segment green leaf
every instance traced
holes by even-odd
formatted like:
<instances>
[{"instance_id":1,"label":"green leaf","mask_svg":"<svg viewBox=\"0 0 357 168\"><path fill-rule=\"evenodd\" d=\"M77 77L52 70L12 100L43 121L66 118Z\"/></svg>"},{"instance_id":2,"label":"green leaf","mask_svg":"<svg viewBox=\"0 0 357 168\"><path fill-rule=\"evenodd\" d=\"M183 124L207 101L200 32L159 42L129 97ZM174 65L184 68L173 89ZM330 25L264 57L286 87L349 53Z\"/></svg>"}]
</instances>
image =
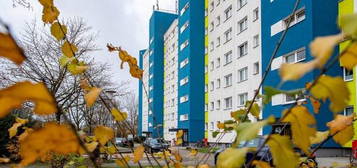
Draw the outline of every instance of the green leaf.
<instances>
[{"instance_id":1,"label":"green leaf","mask_svg":"<svg viewBox=\"0 0 357 168\"><path fill-rule=\"evenodd\" d=\"M255 117L258 118L260 117L260 108L258 104L259 103L254 102L249 112ZM247 109L247 111L251 103L251 101L247 101L245 106Z\"/></svg>"},{"instance_id":2,"label":"green leaf","mask_svg":"<svg viewBox=\"0 0 357 168\"><path fill-rule=\"evenodd\" d=\"M297 95L302 94L305 89L299 89L287 91L283 90L281 90L268 86L266 87L264 87L265 98L263 99L263 103L266 104L267 104L271 101L272 97L278 94L285 94L290 96L294 96Z\"/></svg>"},{"instance_id":3,"label":"green leaf","mask_svg":"<svg viewBox=\"0 0 357 168\"><path fill-rule=\"evenodd\" d=\"M357 35L357 14L351 14L349 15L345 15L340 17L338 22L339 26L344 33L351 36L356 37Z\"/></svg>"},{"instance_id":4,"label":"green leaf","mask_svg":"<svg viewBox=\"0 0 357 168\"><path fill-rule=\"evenodd\" d=\"M213 131L215 132L212 132L212 137L214 138L218 137L216 136L221 132L217 131Z\"/></svg>"},{"instance_id":5,"label":"green leaf","mask_svg":"<svg viewBox=\"0 0 357 168\"><path fill-rule=\"evenodd\" d=\"M272 121L273 116L271 116L266 120L265 120L258 122L251 123L249 122L240 123L235 129L237 135L236 137L235 144L233 145L237 145L241 142L244 141L248 141L253 139L256 138L260 130L266 125Z\"/></svg>"}]
</instances>

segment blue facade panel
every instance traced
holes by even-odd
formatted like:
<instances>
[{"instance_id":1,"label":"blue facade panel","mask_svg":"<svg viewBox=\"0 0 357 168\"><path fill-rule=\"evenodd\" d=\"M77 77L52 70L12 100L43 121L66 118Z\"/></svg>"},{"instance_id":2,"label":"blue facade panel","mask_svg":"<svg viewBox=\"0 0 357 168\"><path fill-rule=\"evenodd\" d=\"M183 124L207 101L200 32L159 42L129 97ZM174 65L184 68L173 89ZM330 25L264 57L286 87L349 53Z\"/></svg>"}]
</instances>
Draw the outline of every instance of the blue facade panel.
<instances>
[{"instance_id":1,"label":"blue facade panel","mask_svg":"<svg viewBox=\"0 0 357 168\"><path fill-rule=\"evenodd\" d=\"M305 9L305 19L289 28L287 35L278 52L277 57L284 55L301 48L305 46L306 54L306 58L303 62L309 61L314 58L310 55L309 44L315 37L319 36L335 34L339 32L336 24L336 20L338 13L338 0L301 0L298 9ZM282 32L271 36L271 26L288 16L292 11L296 0L275 0L271 3L270 0L261 0L262 24L262 68L266 70L270 58L276 45L282 34ZM300 88L304 88L306 83L313 81L315 77L319 74L319 70L314 70L313 72L306 75L297 81L291 82L287 82L279 89L290 90ZM325 131L327 128L325 123L333 119L333 114L328 107L329 102L323 104L320 110L320 114L315 115L318 121L317 128L320 131ZM266 118L272 114L276 117L281 117L282 110L289 108L292 104L272 106L271 103L264 106L263 117ZM269 72L269 74L263 86L269 86L276 87L280 84L279 70L274 70ZM328 75L336 76L342 74L341 69L337 63L328 71ZM330 141L323 147L338 147L334 142ZM271 129L272 128L267 128L263 130L264 135L270 133ZM311 112L313 110L311 106L307 105Z\"/></svg>"},{"instance_id":2,"label":"blue facade panel","mask_svg":"<svg viewBox=\"0 0 357 168\"><path fill-rule=\"evenodd\" d=\"M139 80L138 85L139 83L138 89L139 87L139 92L138 90L139 95L138 96L139 98L138 107L139 105L138 110L138 119L137 134L140 136L142 136L142 120L143 108L142 110L143 101L142 103L143 97L143 84L141 80ZM146 50L140 50L139 53L139 68L142 69L143 69L143 55L145 54Z\"/></svg>"}]
</instances>

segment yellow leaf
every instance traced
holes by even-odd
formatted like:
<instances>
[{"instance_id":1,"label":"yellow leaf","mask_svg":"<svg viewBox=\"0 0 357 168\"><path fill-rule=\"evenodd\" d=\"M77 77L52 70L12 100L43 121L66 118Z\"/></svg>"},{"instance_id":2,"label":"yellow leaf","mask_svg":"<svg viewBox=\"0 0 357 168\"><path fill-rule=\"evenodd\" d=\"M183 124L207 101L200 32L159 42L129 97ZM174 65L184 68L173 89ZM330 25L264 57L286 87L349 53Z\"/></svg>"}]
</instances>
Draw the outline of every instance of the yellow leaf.
<instances>
[{"instance_id":1,"label":"yellow leaf","mask_svg":"<svg viewBox=\"0 0 357 168\"><path fill-rule=\"evenodd\" d=\"M84 79L83 79L81 80L80 81L80 86L85 92L89 92L92 87L89 85L88 80Z\"/></svg>"},{"instance_id":2,"label":"yellow leaf","mask_svg":"<svg viewBox=\"0 0 357 168\"><path fill-rule=\"evenodd\" d=\"M100 88L94 88L96 87L92 88L87 94L85 94L84 98L86 102L87 106L87 107L91 107L95 102L100 94L100 92L103 90Z\"/></svg>"},{"instance_id":3,"label":"yellow leaf","mask_svg":"<svg viewBox=\"0 0 357 168\"><path fill-rule=\"evenodd\" d=\"M282 122L288 122L291 124L292 136L294 144L295 144L307 154L309 154L309 149L311 145L310 138L315 136L316 132L316 128L313 127L316 123L314 116L313 117L305 106L303 106L299 105L292 108L290 112L285 118Z\"/></svg>"},{"instance_id":4,"label":"yellow leaf","mask_svg":"<svg viewBox=\"0 0 357 168\"><path fill-rule=\"evenodd\" d=\"M56 20L57 20L60 13L58 9L54 6L44 6L42 14L42 21L45 23L52 23Z\"/></svg>"},{"instance_id":5,"label":"yellow leaf","mask_svg":"<svg viewBox=\"0 0 357 168\"><path fill-rule=\"evenodd\" d=\"M227 149L218 155L217 166L217 168L238 168L242 166L243 165L245 161L246 153L248 152L248 148L229 148Z\"/></svg>"},{"instance_id":6,"label":"yellow leaf","mask_svg":"<svg viewBox=\"0 0 357 168\"><path fill-rule=\"evenodd\" d=\"M104 146L108 141L114 138L114 133L113 129L108 127L102 126L97 126L94 131L95 136L98 140L100 144Z\"/></svg>"},{"instance_id":7,"label":"yellow leaf","mask_svg":"<svg viewBox=\"0 0 357 168\"><path fill-rule=\"evenodd\" d=\"M311 71L316 67L317 63L317 61L311 61L307 63L298 63L290 64L286 63L282 64L280 69L279 72L282 80L284 81L293 80L297 80L304 76L307 73Z\"/></svg>"},{"instance_id":8,"label":"yellow leaf","mask_svg":"<svg viewBox=\"0 0 357 168\"><path fill-rule=\"evenodd\" d=\"M144 146L140 145L141 146L136 147L134 151L134 155L133 162L136 163L140 161L143 157L144 152L145 150Z\"/></svg>"},{"instance_id":9,"label":"yellow leaf","mask_svg":"<svg viewBox=\"0 0 357 168\"><path fill-rule=\"evenodd\" d=\"M335 133L344 129L351 125L352 125L353 120L354 116L353 115L347 116L341 115L337 115L335 119L327 123L327 127L331 128L330 129L330 133L332 134L336 134Z\"/></svg>"},{"instance_id":10,"label":"yellow leaf","mask_svg":"<svg viewBox=\"0 0 357 168\"><path fill-rule=\"evenodd\" d=\"M56 22L52 24L51 27L51 33L57 40L61 40L64 39L65 35L66 37L67 31L67 27L64 25L62 25L58 22Z\"/></svg>"},{"instance_id":11,"label":"yellow leaf","mask_svg":"<svg viewBox=\"0 0 357 168\"><path fill-rule=\"evenodd\" d=\"M267 144L270 148L271 153L272 153L274 165L278 168L294 168L297 166L299 159L297 155L295 153L292 146L293 146L288 136L282 136L274 134L273 134L269 140L268 140Z\"/></svg>"},{"instance_id":12,"label":"yellow leaf","mask_svg":"<svg viewBox=\"0 0 357 168\"><path fill-rule=\"evenodd\" d=\"M329 108L330 106L331 111L335 112L336 113L342 111L347 106L350 99L350 92L347 87L346 83L344 81L341 77L333 77L324 75L319 78L317 82L311 89L311 94L316 98L325 100L323 99L329 98L331 102Z\"/></svg>"},{"instance_id":13,"label":"yellow leaf","mask_svg":"<svg viewBox=\"0 0 357 168\"><path fill-rule=\"evenodd\" d=\"M357 64L357 44L356 42L352 44L351 45L351 46L344 51L340 57L340 61L342 66L349 70L353 70L353 69Z\"/></svg>"},{"instance_id":14,"label":"yellow leaf","mask_svg":"<svg viewBox=\"0 0 357 168\"><path fill-rule=\"evenodd\" d=\"M20 65L26 58L23 51L17 44L10 34L5 34L0 32L0 42L1 40L0 47L0 56L4 57L10 60L18 65Z\"/></svg>"},{"instance_id":15,"label":"yellow leaf","mask_svg":"<svg viewBox=\"0 0 357 168\"><path fill-rule=\"evenodd\" d=\"M183 167L182 163L178 162L174 162L174 167L177 168L183 168Z\"/></svg>"},{"instance_id":16,"label":"yellow leaf","mask_svg":"<svg viewBox=\"0 0 357 168\"><path fill-rule=\"evenodd\" d=\"M10 162L10 159L8 158L1 158L0 156L0 163L6 163Z\"/></svg>"},{"instance_id":17,"label":"yellow leaf","mask_svg":"<svg viewBox=\"0 0 357 168\"><path fill-rule=\"evenodd\" d=\"M121 112L118 110L114 108L111 110L111 112L115 120L119 122L123 121L127 119L127 113L123 112Z\"/></svg>"},{"instance_id":18,"label":"yellow leaf","mask_svg":"<svg viewBox=\"0 0 357 168\"><path fill-rule=\"evenodd\" d=\"M59 62L62 67L68 66L66 65L70 63L72 64L75 64L76 60L77 61L75 57L69 57L62 55L64 56L60 57Z\"/></svg>"},{"instance_id":19,"label":"yellow leaf","mask_svg":"<svg viewBox=\"0 0 357 168\"><path fill-rule=\"evenodd\" d=\"M334 141L340 144L342 146L347 144L345 143L347 143L353 138L354 134L354 130L352 125L349 126L339 132L334 136L333 137Z\"/></svg>"},{"instance_id":20,"label":"yellow leaf","mask_svg":"<svg viewBox=\"0 0 357 168\"><path fill-rule=\"evenodd\" d=\"M251 123L253 122L247 122L239 123L238 126L236 126L235 130L237 135L236 138L235 145L239 144L242 141L248 141L253 139L256 138L258 134L262 128L264 126L270 122L270 120L274 120L274 118L275 117L271 116L266 120L257 122Z\"/></svg>"},{"instance_id":21,"label":"yellow leaf","mask_svg":"<svg viewBox=\"0 0 357 168\"><path fill-rule=\"evenodd\" d=\"M176 141L176 145L181 145L183 142L182 138L178 138Z\"/></svg>"},{"instance_id":22,"label":"yellow leaf","mask_svg":"<svg viewBox=\"0 0 357 168\"><path fill-rule=\"evenodd\" d=\"M184 132L182 131L184 130L179 130L176 134L176 138L181 138L182 137Z\"/></svg>"},{"instance_id":23,"label":"yellow leaf","mask_svg":"<svg viewBox=\"0 0 357 168\"><path fill-rule=\"evenodd\" d=\"M107 153L111 155L115 154L117 150L116 150L115 146L110 146L106 148Z\"/></svg>"},{"instance_id":24,"label":"yellow leaf","mask_svg":"<svg viewBox=\"0 0 357 168\"><path fill-rule=\"evenodd\" d=\"M217 128L220 129L224 129L225 128L225 124L220 122L217 123Z\"/></svg>"},{"instance_id":25,"label":"yellow leaf","mask_svg":"<svg viewBox=\"0 0 357 168\"><path fill-rule=\"evenodd\" d=\"M127 167L127 163L130 161L130 157L128 156L124 156L124 158L116 159L115 162L119 167Z\"/></svg>"},{"instance_id":26,"label":"yellow leaf","mask_svg":"<svg viewBox=\"0 0 357 168\"><path fill-rule=\"evenodd\" d=\"M24 119L17 117L16 120L17 123L25 124L28 123L28 119Z\"/></svg>"},{"instance_id":27,"label":"yellow leaf","mask_svg":"<svg viewBox=\"0 0 357 168\"><path fill-rule=\"evenodd\" d=\"M329 135L329 131L325 131L323 132L318 131L315 135L314 137L310 137L310 140L311 144L316 144L320 143L326 139Z\"/></svg>"},{"instance_id":28,"label":"yellow leaf","mask_svg":"<svg viewBox=\"0 0 357 168\"><path fill-rule=\"evenodd\" d=\"M191 157L192 156L196 156L198 154L198 150L196 149L191 149L190 152Z\"/></svg>"},{"instance_id":29,"label":"yellow leaf","mask_svg":"<svg viewBox=\"0 0 357 168\"><path fill-rule=\"evenodd\" d=\"M317 114L318 114L320 109L321 105L320 101L312 97L310 97L310 101L312 106L314 110L314 113Z\"/></svg>"},{"instance_id":30,"label":"yellow leaf","mask_svg":"<svg viewBox=\"0 0 357 168\"><path fill-rule=\"evenodd\" d=\"M254 165L258 168L271 168L270 164L266 162L262 161L254 160L252 163L252 165Z\"/></svg>"},{"instance_id":31,"label":"yellow leaf","mask_svg":"<svg viewBox=\"0 0 357 168\"><path fill-rule=\"evenodd\" d=\"M85 145L89 152L93 152L97 147L98 146L98 142L94 141L90 143L86 143Z\"/></svg>"},{"instance_id":32,"label":"yellow leaf","mask_svg":"<svg viewBox=\"0 0 357 168\"><path fill-rule=\"evenodd\" d=\"M56 103L54 99L49 92L44 84L40 83L36 84L32 84L31 82L26 81L24 82L19 82L7 88L0 90L0 118L6 116L11 110L16 108L20 108L23 103L27 101L31 101L35 103L35 107L34 112L39 115L48 115L57 112Z\"/></svg>"},{"instance_id":33,"label":"yellow leaf","mask_svg":"<svg viewBox=\"0 0 357 168\"><path fill-rule=\"evenodd\" d=\"M53 6L54 4L53 5L53 0L39 0L40 4L44 6Z\"/></svg>"},{"instance_id":34,"label":"yellow leaf","mask_svg":"<svg viewBox=\"0 0 357 168\"><path fill-rule=\"evenodd\" d=\"M72 44L67 41L65 41L64 45L63 43L61 50L62 48L62 52L65 56L69 57L73 57L74 55L78 50L79 49L75 46L77 45Z\"/></svg>"},{"instance_id":35,"label":"yellow leaf","mask_svg":"<svg viewBox=\"0 0 357 168\"><path fill-rule=\"evenodd\" d=\"M18 128L19 127L23 124L19 123L14 123L12 127L8 129L9 134L9 138L11 138L15 136L16 136Z\"/></svg>"},{"instance_id":36,"label":"yellow leaf","mask_svg":"<svg viewBox=\"0 0 357 168\"><path fill-rule=\"evenodd\" d=\"M76 136L73 132L68 125L61 125L54 123L46 123L44 127L29 134L25 139L20 142L20 154L23 160L20 162L20 166L26 166L34 162L38 159L45 160L43 159L47 158L49 153L65 154L74 153L78 152L80 147Z\"/></svg>"},{"instance_id":37,"label":"yellow leaf","mask_svg":"<svg viewBox=\"0 0 357 168\"><path fill-rule=\"evenodd\" d=\"M20 135L19 135L18 139L20 142L24 140L30 133L34 131L32 128L26 128L24 132Z\"/></svg>"},{"instance_id":38,"label":"yellow leaf","mask_svg":"<svg viewBox=\"0 0 357 168\"><path fill-rule=\"evenodd\" d=\"M182 162L182 158L178 151L175 151L174 154L175 160L179 162Z\"/></svg>"},{"instance_id":39,"label":"yellow leaf","mask_svg":"<svg viewBox=\"0 0 357 168\"><path fill-rule=\"evenodd\" d=\"M138 79L142 79L143 74L143 70L139 68L136 64L129 64L130 68L130 72L131 76Z\"/></svg>"},{"instance_id":40,"label":"yellow leaf","mask_svg":"<svg viewBox=\"0 0 357 168\"><path fill-rule=\"evenodd\" d=\"M74 75L78 75L84 73L89 67L87 66L74 64L72 63L67 66L67 67L70 72Z\"/></svg>"},{"instance_id":41,"label":"yellow leaf","mask_svg":"<svg viewBox=\"0 0 357 168\"><path fill-rule=\"evenodd\" d=\"M315 57L316 57L317 62L317 66L321 68L324 66L329 59L332 54L334 49L336 45L344 39L344 36L341 32L340 34L322 37L317 37L310 45L311 54Z\"/></svg>"},{"instance_id":42,"label":"yellow leaf","mask_svg":"<svg viewBox=\"0 0 357 168\"><path fill-rule=\"evenodd\" d=\"M205 164L201 165L199 165L198 168L210 168L209 165Z\"/></svg>"}]
</instances>

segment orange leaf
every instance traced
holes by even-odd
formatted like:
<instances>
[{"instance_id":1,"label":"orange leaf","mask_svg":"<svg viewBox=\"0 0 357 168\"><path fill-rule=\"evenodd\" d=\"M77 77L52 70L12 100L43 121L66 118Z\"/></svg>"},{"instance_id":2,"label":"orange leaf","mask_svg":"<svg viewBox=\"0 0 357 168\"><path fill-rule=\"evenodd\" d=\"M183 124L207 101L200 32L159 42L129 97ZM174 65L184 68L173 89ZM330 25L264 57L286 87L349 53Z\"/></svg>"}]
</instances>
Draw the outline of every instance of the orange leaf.
<instances>
[{"instance_id":1,"label":"orange leaf","mask_svg":"<svg viewBox=\"0 0 357 168\"><path fill-rule=\"evenodd\" d=\"M5 34L0 32L0 42L1 40L0 47L0 56L4 57L12 61L18 65L20 65L26 58L26 57L23 52L23 51L17 44L10 34Z\"/></svg>"},{"instance_id":2,"label":"orange leaf","mask_svg":"<svg viewBox=\"0 0 357 168\"><path fill-rule=\"evenodd\" d=\"M56 19L57 21L60 12L59 11L55 6L44 6L43 10L42 21L45 23L53 23Z\"/></svg>"},{"instance_id":3,"label":"orange leaf","mask_svg":"<svg viewBox=\"0 0 357 168\"><path fill-rule=\"evenodd\" d=\"M62 45L62 48L61 48L64 55L68 57L73 57L74 55L78 50L79 49L75 46L77 45L72 44L67 41Z\"/></svg>"},{"instance_id":4,"label":"orange leaf","mask_svg":"<svg viewBox=\"0 0 357 168\"><path fill-rule=\"evenodd\" d=\"M353 115L347 116L341 115L337 115L335 119L327 123L327 125L330 129L330 133L333 134L346 128L351 125L352 125L353 120L354 116Z\"/></svg>"},{"instance_id":5,"label":"orange leaf","mask_svg":"<svg viewBox=\"0 0 357 168\"><path fill-rule=\"evenodd\" d=\"M53 0L39 0L40 4L44 6L53 6L54 4L53 5Z\"/></svg>"},{"instance_id":6,"label":"orange leaf","mask_svg":"<svg viewBox=\"0 0 357 168\"><path fill-rule=\"evenodd\" d=\"M100 88L93 88L84 96L87 106L87 107L91 107L93 105L100 94L100 92L103 90Z\"/></svg>"},{"instance_id":7,"label":"orange leaf","mask_svg":"<svg viewBox=\"0 0 357 168\"><path fill-rule=\"evenodd\" d=\"M51 33L58 41L63 39L66 36L67 32L67 27L64 25L62 25L58 22L56 22L52 24L50 30L51 28Z\"/></svg>"},{"instance_id":8,"label":"orange leaf","mask_svg":"<svg viewBox=\"0 0 357 168\"><path fill-rule=\"evenodd\" d=\"M137 148L136 147L134 151L134 155L133 162L135 163L139 162L142 158L145 150L144 146L141 145L139 146Z\"/></svg>"},{"instance_id":9,"label":"orange leaf","mask_svg":"<svg viewBox=\"0 0 357 168\"><path fill-rule=\"evenodd\" d=\"M99 126L95 128L94 132L95 136L98 140L101 145L105 145L108 141L114 138L114 133L113 129L108 127L103 126Z\"/></svg>"},{"instance_id":10,"label":"orange leaf","mask_svg":"<svg viewBox=\"0 0 357 168\"><path fill-rule=\"evenodd\" d=\"M32 83L27 81L25 82L20 82L7 88L0 90L0 118L6 116L11 110L16 108L20 108L23 102L30 101L34 101L35 105L34 113L41 115L48 115L57 112L56 103L54 99L51 95L49 91L47 90L46 86L41 83L36 84L32 84Z\"/></svg>"},{"instance_id":11,"label":"orange leaf","mask_svg":"<svg viewBox=\"0 0 357 168\"><path fill-rule=\"evenodd\" d=\"M318 114L320 109L321 105L320 101L312 97L310 97L311 104L314 110L314 113L317 114Z\"/></svg>"}]
</instances>

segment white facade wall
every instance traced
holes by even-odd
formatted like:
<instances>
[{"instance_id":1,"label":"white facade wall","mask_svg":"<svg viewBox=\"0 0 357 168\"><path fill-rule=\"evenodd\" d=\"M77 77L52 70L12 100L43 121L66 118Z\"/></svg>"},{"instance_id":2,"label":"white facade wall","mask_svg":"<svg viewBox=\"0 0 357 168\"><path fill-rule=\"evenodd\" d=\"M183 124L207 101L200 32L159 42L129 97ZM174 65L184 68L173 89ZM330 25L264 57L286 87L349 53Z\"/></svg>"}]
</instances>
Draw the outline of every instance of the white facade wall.
<instances>
[{"instance_id":1,"label":"white facade wall","mask_svg":"<svg viewBox=\"0 0 357 168\"><path fill-rule=\"evenodd\" d=\"M176 19L167 31L164 36L164 76L164 140L171 140L177 137L175 132L169 132L169 129L173 128L177 128L178 124L178 110L177 106L178 100L177 96L178 96L178 67L178 30L178 20Z\"/></svg>"},{"instance_id":2,"label":"white facade wall","mask_svg":"<svg viewBox=\"0 0 357 168\"><path fill-rule=\"evenodd\" d=\"M149 114L148 97L146 94L144 89L143 88L142 105L142 130L143 132L147 132L149 127L148 118ZM150 51L148 50L144 53L143 58L143 71L144 69L143 78L143 83L148 93L149 91L149 55Z\"/></svg>"},{"instance_id":3,"label":"white facade wall","mask_svg":"<svg viewBox=\"0 0 357 168\"><path fill-rule=\"evenodd\" d=\"M252 99L261 79L261 31L260 0L209 0L208 9L208 55L209 59L208 66L208 100L208 122L206 121L208 132L208 138L209 142L216 142L217 139L212 137L212 132L217 130L217 121L223 122L227 120L232 120L230 113L241 108L239 96L247 94L247 100ZM219 142L222 143L231 143L234 139L236 133L232 132L225 135ZM247 54L241 56L239 46L246 44ZM239 70L247 70L247 73L243 73L243 80L247 76L246 80L240 81ZM231 52L231 62L226 63L225 54ZM226 81L225 76L232 75L231 80L231 84L226 86ZM246 30L244 25L242 30L240 30L240 24L238 24L246 18ZM226 40L225 32L231 30L230 40ZM227 20L225 11L231 8L231 15ZM231 97L231 107L227 107L225 100ZM254 69L257 63L259 69ZM242 7L238 4L243 1ZM220 24L217 18L220 17ZM256 9L259 12L255 13ZM220 37L220 43L218 39ZM218 81L220 79L220 85Z\"/></svg>"}]
</instances>

